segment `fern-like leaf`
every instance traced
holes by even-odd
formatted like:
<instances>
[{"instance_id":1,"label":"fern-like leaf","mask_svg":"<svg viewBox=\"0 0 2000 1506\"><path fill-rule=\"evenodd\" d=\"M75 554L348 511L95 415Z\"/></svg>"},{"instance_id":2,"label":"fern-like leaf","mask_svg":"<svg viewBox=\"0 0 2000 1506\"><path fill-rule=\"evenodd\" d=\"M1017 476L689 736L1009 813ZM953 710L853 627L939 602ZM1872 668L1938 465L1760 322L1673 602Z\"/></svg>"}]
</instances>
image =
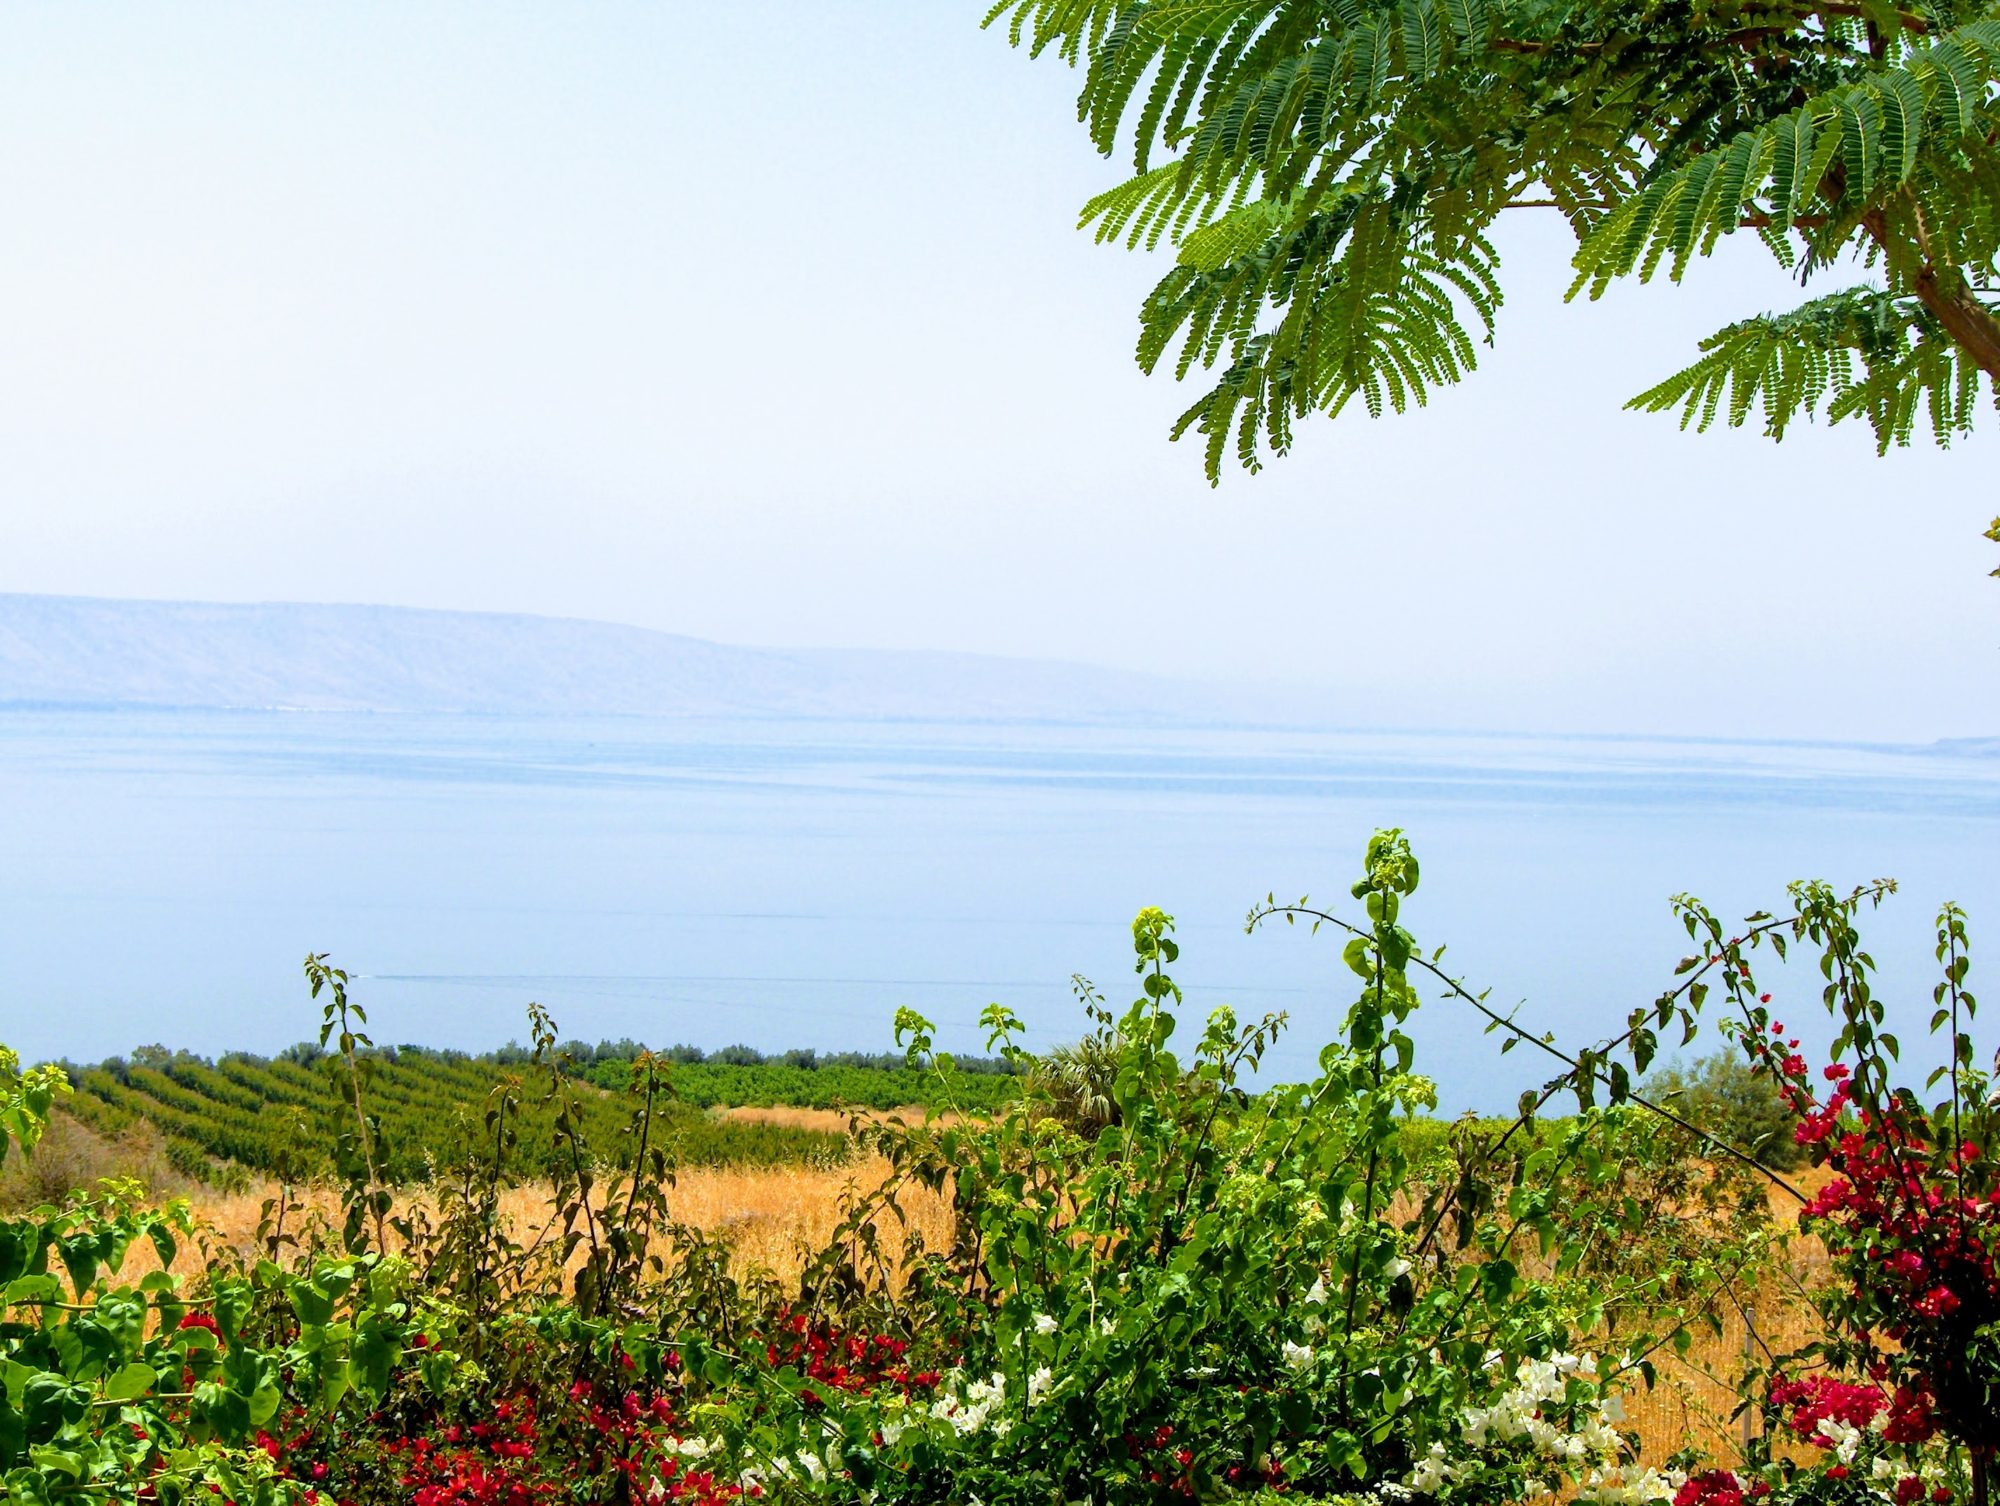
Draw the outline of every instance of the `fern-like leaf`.
<instances>
[{"instance_id":1,"label":"fern-like leaf","mask_svg":"<svg viewBox=\"0 0 2000 1506\"><path fill-rule=\"evenodd\" d=\"M1720 415L1729 427L1742 427L1756 411L1768 436L1781 439L1792 422L1824 412L1831 423L1858 416L1868 419L1880 450L1910 441L1920 411L1928 415L1931 437L1942 446L1971 429L1978 407L1981 374L1917 303L1876 288L1858 288L1815 299L1785 314L1766 315L1732 324L1701 343L1701 359L1627 402L1628 409L1652 412L1680 411L1682 428L1707 429ZM1988 383L1993 399L2000 406L2000 384Z\"/></svg>"},{"instance_id":2,"label":"fern-like leaf","mask_svg":"<svg viewBox=\"0 0 2000 1506\"><path fill-rule=\"evenodd\" d=\"M1670 277L1678 281L1690 260L1739 227L1760 198L1769 198L1772 217L1791 225L1815 199L1825 215L1840 216L1910 183L1926 145L1975 137L1975 151L1992 152L1982 135L1991 128L1988 91L2000 78L2000 24L1980 21L1961 28L1895 66L1821 94L1774 120L1751 128L1659 175L1604 216L1579 245L1571 293L1599 297L1612 279L1636 273L1645 281L1664 257L1671 257ZM1838 183L1830 176L1836 161L1841 169Z\"/></svg>"}]
</instances>

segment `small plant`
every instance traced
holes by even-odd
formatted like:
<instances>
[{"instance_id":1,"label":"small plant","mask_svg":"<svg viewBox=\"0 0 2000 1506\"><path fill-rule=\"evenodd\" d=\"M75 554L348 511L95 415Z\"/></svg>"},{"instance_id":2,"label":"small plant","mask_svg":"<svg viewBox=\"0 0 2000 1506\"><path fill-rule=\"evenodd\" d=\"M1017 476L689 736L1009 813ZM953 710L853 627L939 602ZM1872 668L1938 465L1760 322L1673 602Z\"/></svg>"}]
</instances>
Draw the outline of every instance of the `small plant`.
<instances>
[{"instance_id":1,"label":"small plant","mask_svg":"<svg viewBox=\"0 0 2000 1506\"><path fill-rule=\"evenodd\" d=\"M337 1141L339 1163L345 1184L345 1238L350 1251L364 1248L364 1233L372 1232L374 1249L386 1249L384 1226L393 1199L378 1160L379 1123L367 1111L364 1092L374 1064L360 1053L373 1042L360 1029L367 1021L366 1011L347 999L347 972L329 965L326 954L308 954L304 968L314 1000L325 990L328 995L317 1040L322 1050L336 1036L337 1070L344 1105L352 1111L353 1130L343 1130Z\"/></svg>"}]
</instances>

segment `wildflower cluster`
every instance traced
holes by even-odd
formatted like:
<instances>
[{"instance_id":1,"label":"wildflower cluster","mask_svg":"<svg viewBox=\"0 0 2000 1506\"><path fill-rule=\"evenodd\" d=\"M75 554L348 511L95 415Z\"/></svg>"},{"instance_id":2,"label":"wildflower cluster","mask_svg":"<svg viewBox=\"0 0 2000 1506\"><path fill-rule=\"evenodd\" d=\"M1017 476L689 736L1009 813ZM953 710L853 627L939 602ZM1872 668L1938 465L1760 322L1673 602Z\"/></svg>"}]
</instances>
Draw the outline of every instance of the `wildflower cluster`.
<instances>
[{"instance_id":1,"label":"wildflower cluster","mask_svg":"<svg viewBox=\"0 0 2000 1506\"><path fill-rule=\"evenodd\" d=\"M765 1359L772 1368L794 1367L812 1383L800 1393L809 1406L822 1401L822 1388L865 1395L887 1386L907 1395L936 1389L941 1376L933 1369L912 1370L905 1362L908 1342L885 1334L864 1335L846 1334L826 1319L817 1319L786 1306L776 1314L773 1337L765 1344Z\"/></svg>"},{"instance_id":2,"label":"wildflower cluster","mask_svg":"<svg viewBox=\"0 0 2000 1506\"><path fill-rule=\"evenodd\" d=\"M1628 1480L1623 1472L1631 1450L1615 1426L1624 1416L1621 1398L1600 1385L1596 1357L1560 1352L1547 1357L1521 1360L1509 1385L1482 1404L1462 1409L1453 1441L1435 1441L1418 1461L1406 1481L1411 1491L1445 1500L1467 1497L1487 1500L1512 1482L1524 1497L1540 1496L1566 1481L1576 1486L1580 1498L1608 1503L1666 1501L1676 1483L1648 1472Z\"/></svg>"},{"instance_id":3,"label":"wildflower cluster","mask_svg":"<svg viewBox=\"0 0 2000 1506\"><path fill-rule=\"evenodd\" d=\"M373 1499L382 1480L393 1481L399 1499L413 1506L533 1506L575 1498L578 1481L605 1481L622 1500L714 1506L761 1498L765 1490L754 1472L732 1469L722 1477L703 1466L720 1446L696 1436L681 1422L673 1394L661 1390L609 1389L577 1379L554 1405L538 1405L532 1392L515 1392L483 1408L479 1422L436 1422L407 1434L382 1433L367 1450L347 1456L333 1450L334 1465L315 1464L313 1479L326 1484L344 1506L350 1489Z\"/></svg>"},{"instance_id":4,"label":"wildflower cluster","mask_svg":"<svg viewBox=\"0 0 2000 1506\"><path fill-rule=\"evenodd\" d=\"M1921 1442L1941 1425L1974 1448L2000 1448L2000 1351L1992 1326L2000 1322L2000 1188L1992 1184L1977 1141L1953 1131L1953 1119L1984 1118L1985 1103L1951 1103L1927 1112L1907 1093L1881 1089L1884 1073L1863 1057L1860 1073L1839 1059L1823 1067L1824 1095L1815 1092L1796 1040L1784 1037L1782 1023L1753 1017L1753 1027L1739 1032L1754 1062L1777 1077L1782 1098L1796 1118L1795 1136L1816 1164L1835 1173L1801 1211L1801 1223L1822 1239L1843 1281L1833 1311L1851 1333L1856 1361L1878 1379L1893 1377L1899 1383L1889 1398L1873 1386L1821 1382L1808 1404L1794 1388L1772 1403L1811 1413L1821 1434L1883 1418L1895 1441ZM1981 1095L1979 1074L1968 1073L1960 1091Z\"/></svg>"}]
</instances>

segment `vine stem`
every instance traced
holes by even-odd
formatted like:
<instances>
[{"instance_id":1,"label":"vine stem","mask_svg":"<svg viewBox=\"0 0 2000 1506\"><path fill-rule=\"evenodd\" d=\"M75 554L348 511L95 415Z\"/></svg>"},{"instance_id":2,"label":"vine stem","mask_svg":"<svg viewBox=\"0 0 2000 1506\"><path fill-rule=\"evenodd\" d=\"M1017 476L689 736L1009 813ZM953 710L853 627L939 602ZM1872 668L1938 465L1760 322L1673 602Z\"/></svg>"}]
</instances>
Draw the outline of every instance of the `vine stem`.
<instances>
[{"instance_id":1,"label":"vine stem","mask_svg":"<svg viewBox=\"0 0 2000 1506\"><path fill-rule=\"evenodd\" d=\"M1496 1011L1431 961L1413 953L1411 960L1445 986L1449 996L1470 1005L1499 1028L1568 1066L1574 1075L1585 1072L1579 1060ZM1624 1097L1696 1136L1700 1141L1757 1171L1803 1206L1809 1200L1803 1192L1752 1155L1723 1141L1666 1107L1628 1088ZM1277 906L1260 913L1257 920L1276 914L1296 914L1324 922L1357 937L1370 934L1337 916L1302 905ZM1611 1085L1608 1077L1594 1069L1587 1074L1591 1080ZM1629 1030L1607 1044L1614 1047L1630 1037ZM1788 922L1773 922L1769 929ZM1692 985L1692 978L1677 993Z\"/></svg>"},{"instance_id":2,"label":"vine stem","mask_svg":"<svg viewBox=\"0 0 2000 1506\"><path fill-rule=\"evenodd\" d=\"M1382 1038L1386 964L1379 933L1376 938L1373 986L1376 1018L1373 1022L1374 1043L1371 1059L1371 1079L1374 1092L1378 1094L1381 1086ZM1361 1249L1358 1243L1352 1249L1344 1324L1343 1343L1351 1347L1357 1306L1361 1258ZM1379 1144L1371 1134L1364 1184L1362 1224L1366 1225L1373 1217L1372 1200L1378 1170ZM1343 1382L1343 1399L1347 1396L1348 1386ZM1371 1101L1371 1118L1376 1108Z\"/></svg>"}]
</instances>

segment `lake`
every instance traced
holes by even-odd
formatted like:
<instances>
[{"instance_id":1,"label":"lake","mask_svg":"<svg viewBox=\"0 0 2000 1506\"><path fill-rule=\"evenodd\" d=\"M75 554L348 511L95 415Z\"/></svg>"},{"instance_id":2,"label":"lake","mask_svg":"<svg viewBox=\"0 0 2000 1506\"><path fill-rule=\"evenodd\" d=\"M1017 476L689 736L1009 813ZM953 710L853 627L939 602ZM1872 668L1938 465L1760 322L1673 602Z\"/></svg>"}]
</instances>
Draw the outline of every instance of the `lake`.
<instances>
[{"instance_id":1,"label":"lake","mask_svg":"<svg viewBox=\"0 0 2000 1506\"><path fill-rule=\"evenodd\" d=\"M377 1040L484 1048L524 1035L524 1005L543 1002L572 1036L885 1051L897 1005L929 1014L953 1048L978 1050L977 1013L996 999L1026 1018L1039 1045L1079 1033L1069 978L1086 973L1117 1003L1131 996L1129 919L1150 903L1177 915L1190 1010L1288 1011L1294 1023L1273 1069L1303 1075L1352 991L1335 941L1280 927L1246 937L1244 913L1269 891L1356 908L1345 898L1370 830L1396 824L1409 831L1425 875L1403 918L1425 947L1449 942L1445 964L1523 1020L1572 1040L1608 1029L1657 992L1686 948L1667 899L1689 890L1733 915L1781 905L1786 880L1900 878L1905 888L1867 926L1908 1041L1929 1017L1931 918L1946 897L1972 910L1975 966L2000 940L2000 758L1933 750L1551 737L744 720L546 719L332 713L0 710L0 1037L27 1055L95 1060L152 1041L203 1051L278 1049L317 1028L299 968L309 948L349 968ZM1462 1008L1432 1003L1413 1031L1447 1108L1503 1106L1539 1074L1519 1051L1502 1062ZM1818 1012L1816 975L1796 966L1783 982L1801 1019Z\"/></svg>"}]
</instances>

